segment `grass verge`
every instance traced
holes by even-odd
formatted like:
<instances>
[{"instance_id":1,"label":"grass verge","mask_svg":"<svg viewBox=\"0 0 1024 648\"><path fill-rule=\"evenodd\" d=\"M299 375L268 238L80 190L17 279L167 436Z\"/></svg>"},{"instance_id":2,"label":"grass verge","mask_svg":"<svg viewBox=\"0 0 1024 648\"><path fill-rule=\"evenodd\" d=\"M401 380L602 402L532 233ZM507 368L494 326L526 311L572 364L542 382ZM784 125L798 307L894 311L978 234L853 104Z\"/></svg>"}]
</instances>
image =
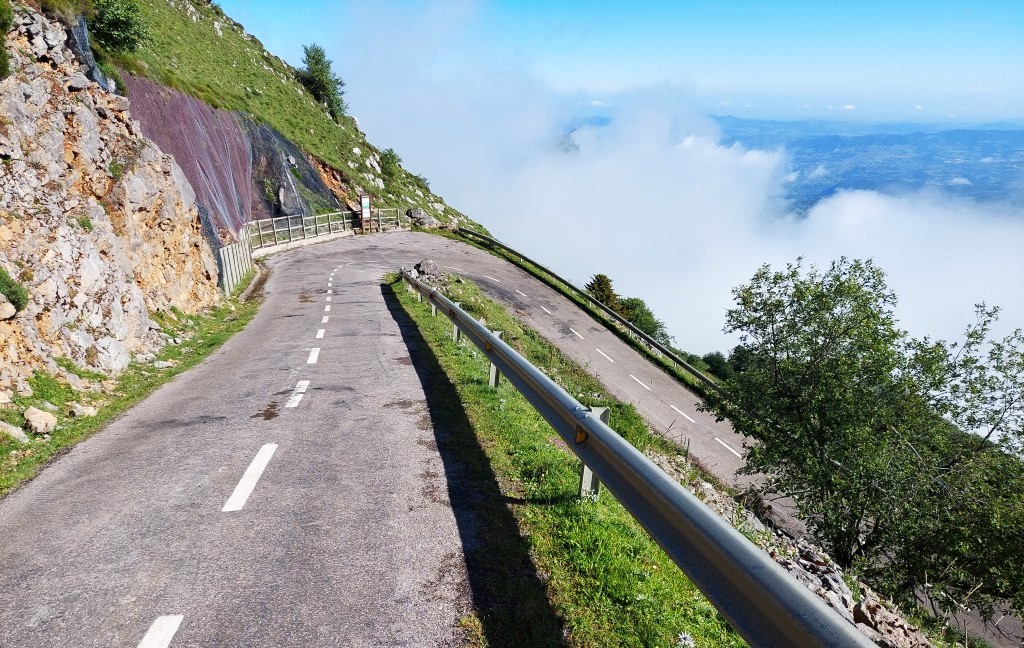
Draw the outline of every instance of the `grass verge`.
<instances>
[{"instance_id":1,"label":"grass verge","mask_svg":"<svg viewBox=\"0 0 1024 648\"><path fill-rule=\"evenodd\" d=\"M38 371L29 382L34 392L31 396L15 395L13 404L0 410L0 419L20 427L24 424L23 411L30 406L48 410L45 403L55 406L58 425L49 436L37 436L28 444L20 444L0 434L0 498L34 476L48 463L79 442L87 438L171 379L198 364L236 333L244 328L255 315L259 306L259 301L240 302L233 299L210 311L199 315L188 315L178 312L154 317L172 339L180 340L178 344L168 343L154 361L133 364L106 385L111 388L105 392L77 391L54 376ZM72 401L97 408L95 416L71 417L66 408ZM76 367L72 372L80 377L99 382L103 375ZM56 361L62 367L75 366L69 359L61 358ZM155 361L169 362L172 366L161 369L152 366Z\"/></svg>"},{"instance_id":2,"label":"grass verge","mask_svg":"<svg viewBox=\"0 0 1024 648\"><path fill-rule=\"evenodd\" d=\"M742 646L744 642L615 499L604 490L594 502L577 497L579 463L553 430L513 387L503 381L497 390L487 387L487 364L482 354L463 338L459 343L451 341L451 323L443 316L431 317L428 304L419 302L391 277L394 292L403 309L418 325L427 343L459 395L459 400L498 481L506 504L528 545L537 574L542 574L551 604L563 620L566 636L555 643L577 646L685 646L687 636L700 646ZM482 318L491 329L504 331L504 340L588 406L610 406L610 425L638 448L674 452L670 443L650 432L634 408L613 400L599 382L533 331L516 321L499 305L484 297L477 287L467 282L450 284L445 292L475 318ZM477 605L477 618L465 623L479 645L520 644L513 639L497 640L488 611Z\"/></svg>"}]
</instances>

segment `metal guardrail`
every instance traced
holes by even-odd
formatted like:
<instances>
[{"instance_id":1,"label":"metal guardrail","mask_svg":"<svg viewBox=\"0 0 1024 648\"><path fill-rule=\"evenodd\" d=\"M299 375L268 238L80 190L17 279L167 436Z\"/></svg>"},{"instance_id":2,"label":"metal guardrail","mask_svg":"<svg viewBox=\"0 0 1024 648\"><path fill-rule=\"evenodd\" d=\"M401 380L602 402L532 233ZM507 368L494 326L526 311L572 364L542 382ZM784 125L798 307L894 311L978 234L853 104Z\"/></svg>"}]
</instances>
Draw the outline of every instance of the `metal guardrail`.
<instances>
[{"instance_id":1,"label":"metal guardrail","mask_svg":"<svg viewBox=\"0 0 1024 648\"><path fill-rule=\"evenodd\" d=\"M875 645L777 564L773 560L624 439L547 376L452 301L402 270L401 277L447 316L525 398L535 407L567 444L677 564L751 646L778 647L871 646Z\"/></svg>"},{"instance_id":2,"label":"metal guardrail","mask_svg":"<svg viewBox=\"0 0 1024 648\"><path fill-rule=\"evenodd\" d=\"M239 232L237 243L221 246L217 251L217 258L219 275L218 279L225 296L230 296L234 289L252 269L253 263L251 240L253 228L253 222L245 224Z\"/></svg>"},{"instance_id":3,"label":"metal guardrail","mask_svg":"<svg viewBox=\"0 0 1024 648\"><path fill-rule=\"evenodd\" d=\"M358 212L342 211L312 216L287 216L251 221L252 228L250 244L253 250L285 243L332 234L342 233L361 228L374 228L378 231L384 231L386 227L397 229L404 226L402 211L396 208L372 209L369 222L363 223Z\"/></svg>"},{"instance_id":4,"label":"metal guardrail","mask_svg":"<svg viewBox=\"0 0 1024 648\"><path fill-rule=\"evenodd\" d=\"M653 338L586 292L539 263L523 255L519 252L494 239L474 231L460 228L457 232L462 235L467 235L480 240L487 244L501 249L536 267L569 288L624 328L634 337L640 339L648 346L659 352L677 365L691 374L707 386L715 390L719 390L717 383L677 355L670 349Z\"/></svg>"}]
</instances>

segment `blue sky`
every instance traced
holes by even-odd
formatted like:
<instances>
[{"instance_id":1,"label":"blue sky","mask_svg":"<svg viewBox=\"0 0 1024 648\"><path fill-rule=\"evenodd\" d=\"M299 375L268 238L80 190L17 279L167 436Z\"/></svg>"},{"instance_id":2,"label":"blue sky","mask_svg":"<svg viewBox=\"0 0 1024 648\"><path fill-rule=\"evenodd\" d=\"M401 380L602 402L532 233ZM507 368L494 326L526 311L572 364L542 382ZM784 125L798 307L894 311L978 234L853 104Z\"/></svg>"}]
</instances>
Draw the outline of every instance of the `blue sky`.
<instances>
[{"instance_id":1,"label":"blue sky","mask_svg":"<svg viewBox=\"0 0 1024 648\"><path fill-rule=\"evenodd\" d=\"M277 54L294 64L301 64L302 44L316 42L324 45L343 79L359 75L345 46L356 30L370 28L383 47L400 39L427 40L436 74L457 74L467 58L530 75L555 90L609 102L620 92L666 84L683 87L708 111L753 117L800 118L971 120L1024 119L1024 2L1019 0L847 2L811 2L776 0L772 2L587 2L582 0L477 2L275 2L268 0L223 0L222 7ZM435 42L420 31L437 31ZM360 88L348 88L354 101Z\"/></svg>"}]
</instances>

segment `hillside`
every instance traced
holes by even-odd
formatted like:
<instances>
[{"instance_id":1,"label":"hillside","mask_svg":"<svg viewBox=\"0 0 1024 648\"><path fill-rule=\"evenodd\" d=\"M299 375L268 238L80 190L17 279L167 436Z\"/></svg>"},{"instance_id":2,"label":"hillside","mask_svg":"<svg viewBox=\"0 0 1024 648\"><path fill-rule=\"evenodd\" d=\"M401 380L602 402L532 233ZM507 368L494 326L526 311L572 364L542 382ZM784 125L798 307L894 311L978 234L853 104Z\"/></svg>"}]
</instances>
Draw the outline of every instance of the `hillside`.
<instances>
[{"instance_id":1,"label":"hillside","mask_svg":"<svg viewBox=\"0 0 1024 648\"><path fill-rule=\"evenodd\" d=\"M295 79L295 69L265 49L261 42L224 14L216 4L198 0L144 0L139 3L143 17L152 39L134 54L111 57L116 65L129 74L145 76L156 82L196 98L214 108L247 114L255 124L269 126L312 157L314 166L328 166L327 175L337 177L341 184L330 188L351 207L360 193L370 193L378 206L406 209L419 207L443 223L475 225L430 190L426 181L398 166L390 170L382 163L381 152L368 141L353 118L345 115L335 124L324 107L316 103Z\"/></svg>"}]
</instances>

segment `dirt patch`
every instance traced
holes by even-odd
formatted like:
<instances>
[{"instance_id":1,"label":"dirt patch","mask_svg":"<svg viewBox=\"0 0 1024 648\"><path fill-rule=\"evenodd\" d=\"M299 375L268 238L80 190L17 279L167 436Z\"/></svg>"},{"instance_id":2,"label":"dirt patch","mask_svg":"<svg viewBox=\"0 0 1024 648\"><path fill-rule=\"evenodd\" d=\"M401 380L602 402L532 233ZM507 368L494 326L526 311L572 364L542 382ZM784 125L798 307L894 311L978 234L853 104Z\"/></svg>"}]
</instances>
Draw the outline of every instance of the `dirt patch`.
<instances>
[{"instance_id":1,"label":"dirt patch","mask_svg":"<svg viewBox=\"0 0 1024 648\"><path fill-rule=\"evenodd\" d=\"M266 283L270 275L269 271L265 270L259 273L251 285L242 296L242 302L248 302L254 299L258 299L262 298Z\"/></svg>"},{"instance_id":2,"label":"dirt patch","mask_svg":"<svg viewBox=\"0 0 1024 648\"><path fill-rule=\"evenodd\" d=\"M261 418L266 421L271 420L279 416L279 405L277 401L271 401L264 409L251 416L251 418Z\"/></svg>"},{"instance_id":3,"label":"dirt patch","mask_svg":"<svg viewBox=\"0 0 1024 648\"><path fill-rule=\"evenodd\" d=\"M401 399L394 401L390 402L384 405L384 407L391 408L405 409L409 409L419 404L415 401L407 399Z\"/></svg>"},{"instance_id":4,"label":"dirt patch","mask_svg":"<svg viewBox=\"0 0 1024 648\"><path fill-rule=\"evenodd\" d=\"M413 364L411 357L407 356L401 356L403 357L394 358L396 362L401 365L410 366Z\"/></svg>"},{"instance_id":5,"label":"dirt patch","mask_svg":"<svg viewBox=\"0 0 1024 648\"><path fill-rule=\"evenodd\" d=\"M309 295L306 291L302 291L298 296L299 303L314 303L314 298Z\"/></svg>"},{"instance_id":6,"label":"dirt patch","mask_svg":"<svg viewBox=\"0 0 1024 648\"><path fill-rule=\"evenodd\" d=\"M438 451L438 446L435 440L431 439L419 439L415 442L422 447L426 448L432 451Z\"/></svg>"}]
</instances>

